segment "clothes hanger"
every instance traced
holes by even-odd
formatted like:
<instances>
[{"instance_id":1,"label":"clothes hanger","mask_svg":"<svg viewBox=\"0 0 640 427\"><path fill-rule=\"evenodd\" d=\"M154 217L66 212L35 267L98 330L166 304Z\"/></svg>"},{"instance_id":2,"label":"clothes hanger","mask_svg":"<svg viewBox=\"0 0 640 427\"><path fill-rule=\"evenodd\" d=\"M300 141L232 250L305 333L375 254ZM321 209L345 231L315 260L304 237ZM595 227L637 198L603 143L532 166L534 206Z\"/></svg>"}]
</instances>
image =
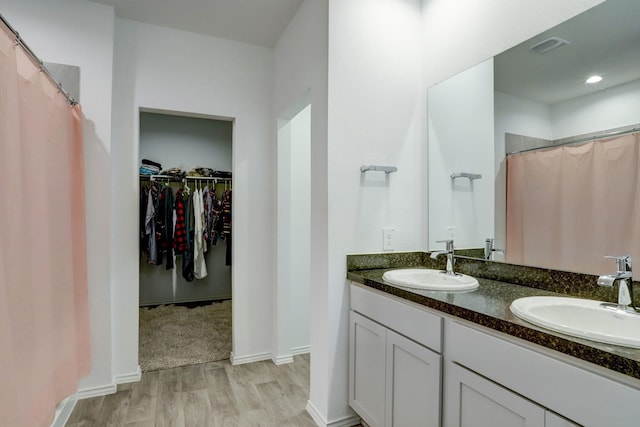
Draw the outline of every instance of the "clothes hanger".
<instances>
[{"instance_id":1,"label":"clothes hanger","mask_svg":"<svg viewBox=\"0 0 640 427\"><path fill-rule=\"evenodd\" d=\"M188 185L188 180L185 178L183 182L184 182L184 189L187 196L190 195L191 191L190 187Z\"/></svg>"}]
</instances>

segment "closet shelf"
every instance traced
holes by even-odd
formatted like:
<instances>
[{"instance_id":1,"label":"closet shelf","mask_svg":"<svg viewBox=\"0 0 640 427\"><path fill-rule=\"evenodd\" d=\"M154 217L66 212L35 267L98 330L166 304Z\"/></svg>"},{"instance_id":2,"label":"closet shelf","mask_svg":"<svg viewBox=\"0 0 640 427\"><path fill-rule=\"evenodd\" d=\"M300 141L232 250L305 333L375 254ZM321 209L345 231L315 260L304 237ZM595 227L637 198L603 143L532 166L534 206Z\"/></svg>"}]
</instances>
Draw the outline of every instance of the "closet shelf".
<instances>
[{"instance_id":1,"label":"closet shelf","mask_svg":"<svg viewBox=\"0 0 640 427\"><path fill-rule=\"evenodd\" d=\"M167 180L173 182L184 182L188 180L200 180L204 181L225 182L231 182L233 178L229 177L215 176L211 177L189 176L181 177L181 178L171 175L164 175L159 174L155 175L139 175L140 179L153 181L158 180Z\"/></svg>"}]
</instances>

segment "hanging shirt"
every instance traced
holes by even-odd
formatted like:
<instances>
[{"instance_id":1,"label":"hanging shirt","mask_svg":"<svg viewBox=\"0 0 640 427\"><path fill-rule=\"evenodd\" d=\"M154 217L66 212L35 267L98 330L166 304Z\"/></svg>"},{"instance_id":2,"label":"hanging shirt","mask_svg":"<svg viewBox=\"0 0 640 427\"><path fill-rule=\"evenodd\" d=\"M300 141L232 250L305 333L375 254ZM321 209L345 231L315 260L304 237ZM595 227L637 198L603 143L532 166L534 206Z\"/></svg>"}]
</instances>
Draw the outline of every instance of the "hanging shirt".
<instances>
[{"instance_id":1,"label":"hanging shirt","mask_svg":"<svg viewBox=\"0 0 640 427\"><path fill-rule=\"evenodd\" d=\"M194 274L196 279L201 279L207 276L207 272L204 255L203 221L204 217L204 213L202 197L202 192L196 189L193 194L194 212Z\"/></svg>"},{"instance_id":2,"label":"hanging shirt","mask_svg":"<svg viewBox=\"0 0 640 427\"><path fill-rule=\"evenodd\" d=\"M176 221L175 228L173 245L176 255L181 255L188 250L188 244L186 226L186 217L185 202L183 196L183 190L179 189L176 193L175 211L176 215Z\"/></svg>"}]
</instances>

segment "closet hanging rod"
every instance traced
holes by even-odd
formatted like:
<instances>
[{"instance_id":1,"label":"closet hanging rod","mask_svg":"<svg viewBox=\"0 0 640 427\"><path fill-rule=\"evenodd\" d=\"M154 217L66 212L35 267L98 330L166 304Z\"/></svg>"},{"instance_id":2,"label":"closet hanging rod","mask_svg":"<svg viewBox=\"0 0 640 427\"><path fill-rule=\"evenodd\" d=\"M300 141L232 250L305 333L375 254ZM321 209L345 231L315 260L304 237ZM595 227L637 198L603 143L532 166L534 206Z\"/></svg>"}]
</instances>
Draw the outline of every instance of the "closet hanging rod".
<instances>
[{"instance_id":1,"label":"closet hanging rod","mask_svg":"<svg viewBox=\"0 0 640 427\"><path fill-rule=\"evenodd\" d=\"M220 181L231 182L233 178L227 177L202 177L192 176L178 177L171 175L154 174L156 175L140 175L140 179L149 179L150 181L161 180L169 180L175 182L184 182L187 180L204 180L217 182Z\"/></svg>"},{"instance_id":2,"label":"closet hanging rod","mask_svg":"<svg viewBox=\"0 0 640 427\"><path fill-rule=\"evenodd\" d=\"M208 177L190 176L185 176L184 179L197 180L221 180L230 181L233 179L230 177Z\"/></svg>"},{"instance_id":3,"label":"closet hanging rod","mask_svg":"<svg viewBox=\"0 0 640 427\"><path fill-rule=\"evenodd\" d=\"M43 62L26 43L19 34L9 23L1 13L0 15L0 19L5 26L13 33L16 39L15 44L20 46L36 63L40 69L58 89L59 92L63 94L71 106L78 104L76 100L72 98L70 94L63 88L61 83L57 80L45 66Z\"/></svg>"}]
</instances>

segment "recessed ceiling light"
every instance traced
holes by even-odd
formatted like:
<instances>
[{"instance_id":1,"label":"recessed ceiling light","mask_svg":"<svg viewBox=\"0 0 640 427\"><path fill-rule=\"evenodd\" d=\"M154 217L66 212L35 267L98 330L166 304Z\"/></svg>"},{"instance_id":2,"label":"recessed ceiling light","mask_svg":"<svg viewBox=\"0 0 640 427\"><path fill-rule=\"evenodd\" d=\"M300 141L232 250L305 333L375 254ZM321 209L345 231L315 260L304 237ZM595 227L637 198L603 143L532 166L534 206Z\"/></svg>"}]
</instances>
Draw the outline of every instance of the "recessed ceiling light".
<instances>
[{"instance_id":1,"label":"recessed ceiling light","mask_svg":"<svg viewBox=\"0 0 640 427\"><path fill-rule=\"evenodd\" d=\"M597 75L592 75L594 76L590 76L586 81L587 84L594 84L599 82L603 79L601 76Z\"/></svg>"}]
</instances>

